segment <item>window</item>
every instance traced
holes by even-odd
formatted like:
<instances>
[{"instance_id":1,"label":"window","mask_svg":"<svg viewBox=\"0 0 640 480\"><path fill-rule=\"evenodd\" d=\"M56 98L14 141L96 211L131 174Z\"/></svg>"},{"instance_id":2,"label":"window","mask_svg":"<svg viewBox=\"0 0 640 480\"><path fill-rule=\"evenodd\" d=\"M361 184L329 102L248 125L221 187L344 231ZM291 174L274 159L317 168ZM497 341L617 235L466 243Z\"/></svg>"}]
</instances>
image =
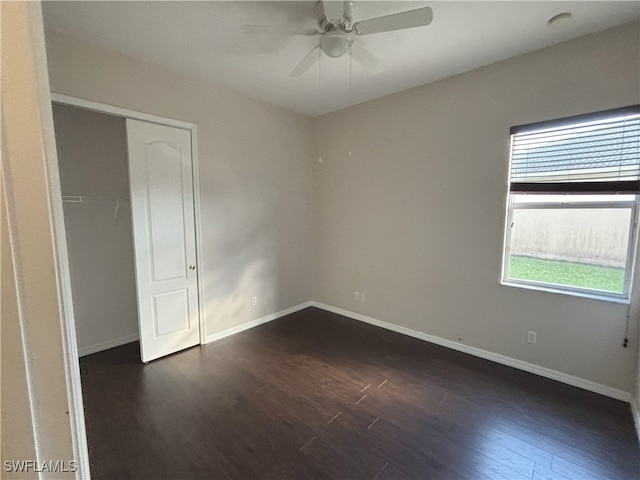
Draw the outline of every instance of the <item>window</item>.
<instances>
[{"instance_id":1,"label":"window","mask_svg":"<svg viewBox=\"0 0 640 480\"><path fill-rule=\"evenodd\" d=\"M636 241L638 200L640 192L640 105L610 111L511 128L511 144L509 190L503 265L503 284L617 299L628 300Z\"/></svg>"}]
</instances>

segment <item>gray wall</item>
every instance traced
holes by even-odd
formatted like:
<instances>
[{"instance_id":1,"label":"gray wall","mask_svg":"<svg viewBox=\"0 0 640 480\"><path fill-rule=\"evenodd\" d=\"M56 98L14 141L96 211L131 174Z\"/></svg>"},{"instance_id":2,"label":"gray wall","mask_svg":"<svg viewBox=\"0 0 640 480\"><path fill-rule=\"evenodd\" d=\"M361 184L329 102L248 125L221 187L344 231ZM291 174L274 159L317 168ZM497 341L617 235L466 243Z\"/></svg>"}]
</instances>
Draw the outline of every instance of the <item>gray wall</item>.
<instances>
[{"instance_id":1,"label":"gray wall","mask_svg":"<svg viewBox=\"0 0 640 480\"><path fill-rule=\"evenodd\" d=\"M509 130L512 126L640 103L640 56L639 31L637 22L565 43L315 119L318 151L325 161L314 163L320 283L315 299L325 303L436 336L543 366L629 392L633 387L637 362L637 344L622 349L627 319L627 305L504 286L500 285L509 153ZM526 344L527 330L538 331L538 345ZM354 290L366 294L366 301L354 301ZM636 327L636 317L632 319L632 333Z\"/></svg>"},{"instance_id":2,"label":"gray wall","mask_svg":"<svg viewBox=\"0 0 640 480\"><path fill-rule=\"evenodd\" d=\"M135 340L138 335L138 326L132 232L129 196L126 132L124 119L85 110L55 104L53 109L58 157L63 196L113 197L121 200L117 220L114 225L115 203L110 201L64 202L64 209L78 346L81 355L104 347Z\"/></svg>"},{"instance_id":3,"label":"gray wall","mask_svg":"<svg viewBox=\"0 0 640 480\"><path fill-rule=\"evenodd\" d=\"M0 182L0 290L2 301L0 305L0 315L2 319L0 326L1 381L0 386L0 402L3 407L0 411L0 425L4 439L11 437L14 442L2 441L0 447L0 457L3 461L19 458L36 458L33 414L29 399L29 391L27 379L27 367L19 317L19 297L16 288L16 273L13 265L14 255L12 251L7 220L7 208L1 181ZM2 155L6 155L4 136L2 140Z\"/></svg>"}]
</instances>

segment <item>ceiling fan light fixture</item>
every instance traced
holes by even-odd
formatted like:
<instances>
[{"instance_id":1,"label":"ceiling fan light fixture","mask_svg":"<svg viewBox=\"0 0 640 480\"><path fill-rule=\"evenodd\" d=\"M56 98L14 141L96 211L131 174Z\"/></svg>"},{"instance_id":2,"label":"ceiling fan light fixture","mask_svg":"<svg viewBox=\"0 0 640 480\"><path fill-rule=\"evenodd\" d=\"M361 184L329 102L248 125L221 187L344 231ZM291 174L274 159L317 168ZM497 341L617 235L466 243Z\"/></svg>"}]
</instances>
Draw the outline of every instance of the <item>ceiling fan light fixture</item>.
<instances>
[{"instance_id":1,"label":"ceiling fan light fixture","mask_svg":"<svg viewBox=\"0 0 640 480\"><path fill-rule=\"evenodd\" d=\"M323 52L330 57L337 58L345 54L348 50L351 42L348 37L341 32L330 32L320 36L320 47Z\"/></svg>"}]
</instances>

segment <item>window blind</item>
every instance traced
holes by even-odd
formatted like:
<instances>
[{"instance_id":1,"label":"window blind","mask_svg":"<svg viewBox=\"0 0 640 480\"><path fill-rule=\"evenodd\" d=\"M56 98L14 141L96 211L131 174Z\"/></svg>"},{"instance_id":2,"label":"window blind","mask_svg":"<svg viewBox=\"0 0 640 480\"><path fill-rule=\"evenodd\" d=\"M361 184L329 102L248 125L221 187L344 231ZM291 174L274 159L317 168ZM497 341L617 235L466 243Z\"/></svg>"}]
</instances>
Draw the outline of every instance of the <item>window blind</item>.
<instances>
[{"instance_id":1,"label":"window blind","mask_svg":"<svg viewBox=\"0 0 640 480\"><path fill-rule=\"evenodd\" d=\"M510 187L511 192L564 193L640 193L640 106L599 113L556 121L512 128Z\"/></svg>"}]
</instances>

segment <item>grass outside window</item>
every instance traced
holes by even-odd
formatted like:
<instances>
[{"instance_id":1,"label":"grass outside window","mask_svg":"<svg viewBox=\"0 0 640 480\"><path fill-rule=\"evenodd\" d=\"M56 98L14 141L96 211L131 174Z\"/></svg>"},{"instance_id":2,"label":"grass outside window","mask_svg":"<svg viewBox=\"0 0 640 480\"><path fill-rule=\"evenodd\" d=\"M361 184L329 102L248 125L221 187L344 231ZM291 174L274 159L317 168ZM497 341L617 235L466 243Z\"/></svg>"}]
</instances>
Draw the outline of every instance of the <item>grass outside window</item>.
<instances>
[{"instance_id":1,"label":"grass outside window","mask_svg":"<svg viewBox=\"0 0 640 480\"><path fill-rule=\"evenodd\" d=\"M555 260L542 259L530 257L511 255L509 261L509 279L531 281L554 285L562 285L618 293L624 293L625 268L607 267L587 264Z\"/></svg>"}]
</instances>

